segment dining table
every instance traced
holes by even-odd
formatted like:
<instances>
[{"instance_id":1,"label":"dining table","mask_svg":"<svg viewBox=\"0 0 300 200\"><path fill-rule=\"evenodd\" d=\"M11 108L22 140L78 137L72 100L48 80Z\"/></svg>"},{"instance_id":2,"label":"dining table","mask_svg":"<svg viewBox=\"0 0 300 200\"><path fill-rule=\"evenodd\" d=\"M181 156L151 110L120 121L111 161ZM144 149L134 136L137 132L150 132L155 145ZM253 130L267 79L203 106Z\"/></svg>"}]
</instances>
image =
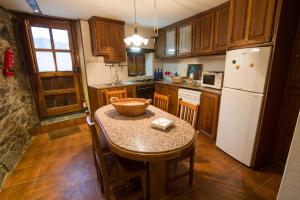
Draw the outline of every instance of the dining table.
<instances>
[{"instance_id":1,"label":"dining table","mask_svg":"<svg viewBox=\"0 0 300 200\"><path fill-rule=\"evenodd\" d=\"M167 161L179 157L194 148L196 135L194 128L188 123L171 114L157 108L151 105L146 109L145 114L138 116L128 116L120 115L111 104L98 108L94 114L96 124L98 125L105 137L111 151L120 156L128 159L147 162L149 167L149 194L151 200L158 200L163 199L167 196L166 189L166 167ZM155 129L150 126L151 122L158 118L163 118L171 120L174 122L174 126L164 131Z\"/></svg>"}]
</instances>

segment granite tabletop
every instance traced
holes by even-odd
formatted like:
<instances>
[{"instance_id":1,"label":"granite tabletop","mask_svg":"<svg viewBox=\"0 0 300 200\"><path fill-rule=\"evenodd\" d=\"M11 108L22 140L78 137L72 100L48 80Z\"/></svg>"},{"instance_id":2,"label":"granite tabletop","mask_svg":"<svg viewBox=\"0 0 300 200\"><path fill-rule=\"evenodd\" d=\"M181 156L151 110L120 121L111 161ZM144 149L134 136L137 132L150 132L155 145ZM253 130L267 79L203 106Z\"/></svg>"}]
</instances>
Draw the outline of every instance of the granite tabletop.
<instances>
[{"instance_id":1,"label":"granite tabletop","mask_svg":"<svg viewBox=\"0 0 300 200\"><path fill-rule=\"evenodd\" d=\"M128 116L123 116L118 113L111 104L100 108L95 113L95 118L98 123L100 123L106 134L106 136L110 142L119 147L131 151L141 153L161 153L173 151L181 148L193 142L196 135L192 126L188 123L168 113L150 105L147 109L145 115L132 117ZM176 125L165 132L150 127L150 122L159 117L167 118L174 121Z\"/></svg>"}]
</instances>

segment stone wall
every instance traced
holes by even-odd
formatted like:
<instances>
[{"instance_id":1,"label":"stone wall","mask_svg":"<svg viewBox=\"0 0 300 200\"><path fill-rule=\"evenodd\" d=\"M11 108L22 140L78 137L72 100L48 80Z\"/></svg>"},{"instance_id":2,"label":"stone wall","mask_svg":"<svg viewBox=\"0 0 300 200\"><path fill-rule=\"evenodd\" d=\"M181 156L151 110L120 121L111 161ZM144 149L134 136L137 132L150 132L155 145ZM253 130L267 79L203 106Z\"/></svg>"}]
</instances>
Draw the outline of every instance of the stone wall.
<instances>
[{"instance_id":1,"label":"stone wall","mask_svg":"<svg viewBox=\"0 0 300 200\"><path fill-rule=\"evenodd\" d=\"M20 38L14 33L18 33L13 29L17 26L13 26L14 16L6 10L0 7L0 66L3 66L4 52L9 46L13 49L15 56L16 77L4 78L0 69L0 187L5 176L15 165L18 161L26 145L30 138L28 131L29 129L34 127L39 122L29 82L20 45Z\"/></svg>"}]
</instances>

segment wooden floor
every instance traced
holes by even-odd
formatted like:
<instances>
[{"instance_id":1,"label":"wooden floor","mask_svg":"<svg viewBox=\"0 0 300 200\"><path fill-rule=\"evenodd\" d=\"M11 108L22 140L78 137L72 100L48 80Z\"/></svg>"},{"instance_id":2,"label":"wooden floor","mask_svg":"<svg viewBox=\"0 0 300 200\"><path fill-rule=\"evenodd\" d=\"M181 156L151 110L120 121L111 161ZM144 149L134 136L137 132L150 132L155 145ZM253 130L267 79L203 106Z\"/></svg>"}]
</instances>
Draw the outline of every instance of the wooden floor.
<instances>
[{"instance_id":1,"label":"wooden floor","mask_svg":"<svg viewBox=\"0 0 300 200\"><path fill-rule=\"evenodd\" d=\"M92 200L97 199L102 199L96 179L95 169L93 168L91 141L87 126L80 125L81 132L73 135L67 136L53 140L49 140L47 134L41 135L34 138L24 154L21 160L12 173L8 176L0 193L0 199L3 200L9 199L14 200L41 199L45 200L60 199ZM204 135L199 135L197 140L195 164L195 179L193 187L188 187L188 179L182 179L171 185L168 199L181 199L214 200L251 199L255 200L264 199L276 199L277 193L282 176L275 171L268 167L261 169L257 171L253 171L242 165L221 151ZM184 164L178 166L179 170L184 170L187 166Z\"/></svg>"}]
</instances>

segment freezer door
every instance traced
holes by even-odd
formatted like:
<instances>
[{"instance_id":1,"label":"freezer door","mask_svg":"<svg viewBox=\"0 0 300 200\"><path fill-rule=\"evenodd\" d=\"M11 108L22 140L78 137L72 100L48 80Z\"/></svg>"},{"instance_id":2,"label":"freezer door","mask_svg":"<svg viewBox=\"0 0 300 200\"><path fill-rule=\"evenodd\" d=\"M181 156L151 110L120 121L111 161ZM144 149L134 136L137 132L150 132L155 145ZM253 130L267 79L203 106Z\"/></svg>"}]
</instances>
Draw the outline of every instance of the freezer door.
<instances>
[{"instance_id":1,"label":"freezer door","mask_svg":"<svg viewBox=\"0 0 300 200\"><path fill-rule=\"evenodd\" d=\"M220 108L219 121L217 136L216 145L225 152L246 165L251 167L251 162L255 141L263 97L263 94L254 93L243 91L223 88Z\"/></svg>"},{"instance_id":2,"label":"freezer door","mask_svg":"<svg viewBox=\"0 0 300 200\"><path fill-rule=\"evenodd\" d=\"M231 88L260 93L264 93L265 89L265 85L269 66L270 58L272 47L262 47L258 48L250 48L228 51L227 50L226 57L225 69L224 82L223 87Z\"/></svg>"}]
</instances>

